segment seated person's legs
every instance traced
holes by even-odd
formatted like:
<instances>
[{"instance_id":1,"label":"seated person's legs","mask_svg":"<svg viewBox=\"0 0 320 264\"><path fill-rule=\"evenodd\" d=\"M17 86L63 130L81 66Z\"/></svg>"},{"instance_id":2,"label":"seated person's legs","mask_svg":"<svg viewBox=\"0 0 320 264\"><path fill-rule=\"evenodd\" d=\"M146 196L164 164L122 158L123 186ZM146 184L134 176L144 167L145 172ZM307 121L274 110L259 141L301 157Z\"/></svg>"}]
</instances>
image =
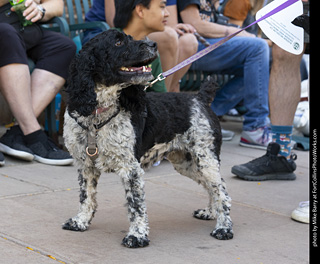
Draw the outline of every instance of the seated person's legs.
<instances>
[{"instance_id":1,"label":"seated person's legs","mask_svg":"<svg viewBox=\"0 0 320 264\"><path fill-rule=\"evenodd\" d=\"M159 32L153 33L148 36L152 40L157 42L158 48L160 55L162 67L164 72L172 68L184 60L196 53L198 47L198 43L196 38L193 34L187 33L183 35L179 36L175 30L170 27L166 27L164 32ZM180 80L188 70L190 68L190 64L182 69L171 75L166 78L165 81L168 92L180 92L179 82Z\"/></svg>"},{"instance_id":2,"label":"seated person's legs","mask_svg":"<svg viewBox=\"0 0 320 264\"><path fill-rule=\"evenodd\" d=\"M274 44L272 50L273 62L270 76L269 97L270 101L271 127L273 142L269 144L266 154L263 156L241 165L232 166L232 172L242 179L258 181L263 180L292 180L296 179L295 171L296 165L294 161L297 157L294 153L291 153L291 143L292 125L297 105L300 98L301 81L300 76L300 63L303 53L299 55L293 55L283 50ZM308 222L308 217L309 207L308 203L304 203L301 207L294 211L292 217L298 221ZM305 43L309 43L308 28L308 24L305 25ZM305 10L308 6L304 5Z\"/></svg>"},{"instance_id":3,"label":"seated person's legs","mask_svg":"<svg viewBox=\"0 0 320 264\"><path fill-rule=\"evenodd\" d=\"M264 40L258 38L238 37L234 37L212 52L193 63L191 69L199 70L213 73L234 75L234 77L218 92L212 105L214 112L218 115L224 115L239 102L243 99L247 110L243 126L244 133L255 133L256 140L252 139L248 144L264 148L266 147L271 139L268 135L264 135L266 130L264 128L267 124L267 117L269 113L268 102L269 66L269 48L267 44ZM211 45L217 42L221 39L206 39ZM203 44L199 44L199 51L205 48Z\"/></svg>"},{"instance_id":4,"label":"seated person's legs","mask_svg":"<svg viewBox=\"0 0 320 264\"><path fill-rule=\"evenodd\" d=\"M198 48L198 42L196 38L193 34L189 33L182 35L179 38L179 48L178 52L179 54L178 59L178 63L182 62L196 53ZM188 65L180 70L173 74L172 80L171 87L170 86L172 92L179 92L180 90L180 86L179 82L182 77L183 77L190 67L192 65Z\"/></svg>"},{"instance_id":5,"label":"seated person's legs","mask_svg":"<svg viewBox=\"0 0 320 264\"><path fill-rule=\"evenodd\" d=\"M270 109L271 123L274 125L292 125L294 117L295 112L300 99L301 78L300 75L300 64L302 57L303 53L299 55L294 55L287 52L274 44L272 48L272 55L273 59L270 77L269 93L270 99Z\"/></svg>"},{"instance_id":6,"label":"seated person's legs","mask_svg":"<svg viewBox=\"0 0 320 264\"><path fill-rule=\"evenodd\" d=\"M31 79L31 86L32 102L36 118L40 115L46 107L53 99L62 87L67 79L69 63L76 53L75 45L72 40L58 33L44 30L42 39L40 43L28 51L28 56L36 62L34 71L32 72Z\"/></svg>"},{"instance_id":7,"label":"seated person's legs","mask_svg":"<svg viewBox=\"0 0 320 264\"><path fill-rule=\"evenodd\" d=\"M70 155L60 150L50 142L48 140L37 121L35 111L41 112L33 104L32 93L38 93L38 89L33 90L31 86L34 82L30 76L26 53L26 45L22 36L10 25L5 23L0 26L1 47L0 62L0 89L7 101L13 114L19 124L10 129L6 133L0 140L0 150L6 154L15 156L22 159L31 160L35 157L38 161L49 164L56 165L66 165L72 163L72 159ZM68 67L60 68L61 64L49 64L44 63L48 68L53 67L57 67L64 73L57 77L54 73L50 73L48 78L42 87L46 91L51 93L45 95L39 107L44 109L53 98L63 84L65 80L62 76L66 77ZM69 57L65 57L66 60L71 59L75 51L75 46L69 43L64 54L68 53L72 53ZM38 52L43 52L43 58L45 58L46 50L39 48ZM42 60L41 56L37 58L37 63ZM36 70L35 77L39 74ZM68 61L65 65L66 66L70 62ZM45 72L47 70L38 70ZM41 97L37 100L41 101Z\"/></svg>"},{"instance_id":8,"label":"seated person's legs","mask_svg":"<svg viewBox=\"0 0 320 264\"><path fill-rule=\"evenodd\" d=\"M27 58L24 45L19 34L17 32L11 25L5 23L1 23L0 29L1 45L2 53L1 51L0 72L0 89L7 101L13 114L17 120L25 134L28 134L41 128L37 121L35 116L34 116L31 98L31 92L30 87L31 81Z\"/></svg>"},{"instance_id":9,"label":"seated person's legs","mask_svg":"<svg viewBox=\"0 0 320 264\"><path fill-rule=\"evenodd\" d=\"M20 127L25 135L33 132L41 128L34 114L32 103L32 99L31 95L30 84L31 80L28 65L15 63L0 67L0 83L1 91L3 95L7 101L9 105L13 115L16 119Z\"/></svg>"},{"instance_id":10,"label":"seated person's legs","mask_svg":"<svg viewBox=\"0 0 320 264\"><path fill-rule=\"evenodd\" d=\"M269 90L270 108L270 117L272 126L273 140L281 146L279 154L289 159L291 155L291 142L293 127L293 121L298 104L300 100L301 86L300 64L303 54L298 55L294 55L283 50L275 44L274 44L272 48L273 61L271 70Z\"/></svg>"},{"instance_id":11,"label":"seated person's legs","mask_svg":"<svg viewBox=\"0 0 320 264\"><path fill-rule=\"evenodd\" d=\"M295 180L296 176L294 172L296 168L295 160L297 155L291 154L291 144L292 124L298 102L300 98L300 63L303 53L299 56L291 54L283 50L274 44L272 50L272 54L273 60L270 77L269 93L271 121L271 129L273 142L268 145L267 153L263 156L241 165L232 166L232 173L245 180L255 181L268 180Z\"/></svg>"},{"instance_id":12,"label":"seated person's legs","mask_svg":"<svg viewBox=\"0 0 320 264\"><path fill-rule=\"evenodd\" d=\"M164 31L162 32L158 32L152 33L148 35L149 38L157 43L159 52L160 54L161 63L163 71L166 71L170 69L175 66L178 62L178 44L179 46L178 36L175 30L170 27L166 26ZM170 92L171 90L172 76L168 76L165 80L166 88L167 86L167 91Z\"/></svg>"}]
</instances>

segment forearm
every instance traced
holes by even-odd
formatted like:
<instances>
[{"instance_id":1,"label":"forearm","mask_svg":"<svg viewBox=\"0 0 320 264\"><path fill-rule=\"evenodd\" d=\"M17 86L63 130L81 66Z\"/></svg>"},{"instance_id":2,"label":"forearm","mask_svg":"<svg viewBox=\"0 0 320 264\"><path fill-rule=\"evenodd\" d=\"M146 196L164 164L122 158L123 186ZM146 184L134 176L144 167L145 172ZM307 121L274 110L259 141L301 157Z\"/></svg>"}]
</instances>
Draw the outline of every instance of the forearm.
<instances>
[{"instance_id":1,"label":"forearm","mask_svg":"<svg viewBox=\"0 0 320 264\"><path fill-rule=\"evenodd\" d=\"M221 25L204 20L201 19L199 11L197 6L195 5L190 5L180 12L180 15L183 21L183 23L191 24L201 36L209 38L217 38L226 36L232 29L229 30L229 27Z\"/></svg>"},{"instance_id":2,"label":"forearm","mask_svg":"<svg viewBox=\"0 0 320 264\"><path fill-rule=\"evenodd\" d=\"M114 27L113 21L115 14L115 7L114 0L104 0L105 4L105 15L107 24L111 27Z\"/></svg>"},{"instance_id":3,"label":"forearm","mask_svg":"<svg viewBox=\"0 0 320 264\"><path fill-rule=\"evenodd\" d=\"M219 38L224 37L230 34L234 33L239 30L239 29L235 27L222 25L204 20L201 19L198 8L194 5L190 5L182 11L180 13L182 19L184 23L191 24L201 36L208 38ZM240 36L255 37L254 35L249 33L245 31L243 31L238 35Z\"/></svg>"},{"instance_id":4,"label":"forearm","mask_svg":"<svg viewBox=\"0 0 320 264\"><path fill-rule=\"evenodd\" d=\"M193 26L200 35L207 38L217 38L224 37L231 33L233 33L233 29L229 29L229 27L213 23L203 20L197 20L199 21L192 22L190 21L192 26Z\"/></svg>"}]
</instances>

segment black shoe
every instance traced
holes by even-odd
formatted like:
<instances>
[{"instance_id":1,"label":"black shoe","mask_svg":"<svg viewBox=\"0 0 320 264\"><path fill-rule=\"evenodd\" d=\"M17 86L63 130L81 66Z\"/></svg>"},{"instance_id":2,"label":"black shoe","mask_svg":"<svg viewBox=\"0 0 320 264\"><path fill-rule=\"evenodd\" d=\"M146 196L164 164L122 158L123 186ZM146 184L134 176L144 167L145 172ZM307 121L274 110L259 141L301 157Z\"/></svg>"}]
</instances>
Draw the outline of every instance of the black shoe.
<instances>
[{"instance_id":1,"label":"black shoe","mask_svg":"<svg viewBox=\"0 0 320 264\"><path fill-rule=\"evenodd\" d=\"M23 139L23 134L19 126L17 125L12 127L8 130L6 132L0 139L0 151L8 155L21 159L29 161L32 161L34 158L33 152L27 147Z\"/></svg>"},{"instance_id":2,"label":"black shoe","mask_svg":"<svg viewBox=\"0 0 320 264\"><path fill-rule=\"evenodd\" d=\"M245 164L233 166L231 172L241 178L245 180L252 181L277 180L296 180L296 175L292 172L296 169L296 165L294 161L297 157L293 153L288 161L285 156L278 156L280 149L280 145L274 142L270 142L267 148L267 151L265 155L259 158L253 160Z\"/></svg>"},{"instance_id":3,"label":"black shoe","mask_svg":"<svg viewBox=\"0 0 320 264\"><path fill-rule=\"evenodd\" d=\"M4 166L5 164L4 156L2 152L0 152L0 166Z\"/></svg>"},{"instance_id":4,"label":"black shoe","mask_svg":"<svg viewBox=\"0 0 320 264\"><path fill-rule=\"evenodd\" d=\"M71 165L73 162L73 158L66 152L57 147L53 141L49 138L46 135L42 130L37 130L39 131L33 132L36 133L34 137L30 140L30 137L27 141L26 139L27 144L27 146L31 149L34 154L34 159L39 162L42 163L50 165ZM29 136L27 134L26 138Z\"/></svg>"}]
</instances>

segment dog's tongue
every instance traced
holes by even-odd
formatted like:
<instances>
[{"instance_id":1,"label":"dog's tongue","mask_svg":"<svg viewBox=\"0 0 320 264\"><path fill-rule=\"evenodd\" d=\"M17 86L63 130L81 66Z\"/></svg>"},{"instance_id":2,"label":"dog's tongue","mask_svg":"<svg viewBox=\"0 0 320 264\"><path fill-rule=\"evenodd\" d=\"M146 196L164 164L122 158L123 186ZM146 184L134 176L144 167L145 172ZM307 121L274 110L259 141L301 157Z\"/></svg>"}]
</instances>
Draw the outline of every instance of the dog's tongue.
<instances>
[{"instance_id":1,"label":"dog's tongue","mask_svg":"<svg viewBox=\"0 0 320 264\"><path fill-rule=\"evenodd\" d=\"M143 67L128 67L129 71L142 71Z\"/></svg>"}]
</instances>

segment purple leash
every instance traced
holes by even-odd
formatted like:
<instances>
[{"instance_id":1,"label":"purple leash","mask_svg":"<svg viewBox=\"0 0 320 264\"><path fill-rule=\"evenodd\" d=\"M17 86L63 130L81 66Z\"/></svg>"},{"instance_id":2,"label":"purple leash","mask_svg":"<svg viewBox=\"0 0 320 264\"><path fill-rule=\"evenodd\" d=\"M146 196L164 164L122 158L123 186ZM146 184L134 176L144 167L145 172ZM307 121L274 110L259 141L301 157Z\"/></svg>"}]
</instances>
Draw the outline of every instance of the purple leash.
<instances>
[{"instance_id":1,"label":"purple leash","mask_svg":"<svg viewBox=\"0 0 320 264\"><path fill-rule=\"evenodd\" d=\"M163 80L168 76L174 73L184 67L192 63L197 60L206 55L220 46L230 39L232 38L244 30L261 21L275 14L291 5L300 0L288 0L263 16L259 19L244 28L243 28L236 32L227 36L216 43L211 45L195 54L187 59L178 64L169 70L158 75L156 79L149 83L146 87L150 87L155 83L158 81L162 81Z\"/></svg>"}]
</instances>

